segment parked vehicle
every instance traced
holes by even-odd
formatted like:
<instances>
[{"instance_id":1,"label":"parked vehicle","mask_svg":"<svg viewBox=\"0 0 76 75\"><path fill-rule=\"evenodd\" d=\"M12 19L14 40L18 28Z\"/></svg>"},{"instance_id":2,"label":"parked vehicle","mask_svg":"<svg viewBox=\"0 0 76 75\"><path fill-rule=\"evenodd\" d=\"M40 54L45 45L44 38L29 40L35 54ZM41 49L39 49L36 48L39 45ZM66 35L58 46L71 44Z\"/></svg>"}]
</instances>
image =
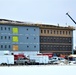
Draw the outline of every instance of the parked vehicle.
<instances>
[{"instance_id":1,"label":"parked vehicle","mask_svg":"<svg viewBox=\"0 0 76 75\"><path fill-rule=\"evenodd\" d=\"M28 58L24 56L26 55L22 54L17 54L19 55L14 55L14 63L15 65L22 64L22 65L25 64L29 64L30 63Z\"/></svg>"},{"instance_id":2,"label":"parked vehicle","mask_svg":"<svg viewBox=\"0 0 76 75\"><path fill-rule=\"evenodd\" d=\"M53 57L53 53L40 53L36 55L48 56L49 58Z\"/></svg>"},{"instance_id":3,"label":"parked vehicle","mask_svg":"<svg viewBox=\"0 0 76 75\"><path fill-rule=\"evenodd\" d=\"M66 61L67 60L61 57L53 56L55 57L50 58L49 61L50 64L56 64L65 63Z\"/></svg>"},{"instance_id":4,"label":"parked vehicle","mask_svg":"<svg viewBox=\"0 0 76 75\"><path fill-rule=\"evenodd\" d=\"M14 56L12 55L0 55L0 65L14 65Z\"/></svg>"},{"instance_id":5,"label":"parked vehicle","mask_svg":"<svg viewBox=\"0 0 76 75\"><path fill-rule=\"evenodd\" d=\"M35 65L35 59L29 59L29 63L27 64L31 65Z\"/></svg>"},{"instance_id":6,"label":"parked vehicle","mask_svg":"<svg viewBox=\"0 0 76 75\"><path fill-rule=\"evenodd\" d=\"M48 64L48 60L49 60L48 56L41 55L38 55L34 56L30 56L30 60L35 60L35 64Z\"/></svg>"},{"instance_id":7,"label":"parked vehicle","mask_svg":"<svg viewBox=\"0 0 76 75\"><path fill-rule=\"evenodd\" d=\"M14 60L14 64L18 64L16 65L20 64L18 65L24 65L29 64L29 60L25 58L20 58L20 57L16 60Z\"/></svg>"},{"instance_id":8,"label":"parked vehicle","mask_svg":"<svg viewBox=\"0 0 76 75\"><path fill-rule=\"evenodd\" d=\"M76 64L76 55L74 54L72 54L68 56L69 65L70 64Z\"/></svg>"}]
</instances>

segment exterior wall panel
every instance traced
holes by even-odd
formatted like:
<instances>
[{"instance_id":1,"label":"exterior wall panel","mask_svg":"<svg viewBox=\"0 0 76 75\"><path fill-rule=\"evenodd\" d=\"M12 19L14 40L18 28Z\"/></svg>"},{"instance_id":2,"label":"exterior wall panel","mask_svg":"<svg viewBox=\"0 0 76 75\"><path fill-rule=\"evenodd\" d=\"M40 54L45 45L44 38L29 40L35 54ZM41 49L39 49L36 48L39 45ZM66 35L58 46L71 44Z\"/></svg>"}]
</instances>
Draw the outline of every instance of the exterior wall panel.
<instances>
[{"instance_id":1,"label":"exterior wall panel","mask_svg":"<svg viewBox=\"0 0 76 75\"><path fill-rule=\"evenodd\" d=\"M8 50L13 51L14 49L14 52L17 48L18 50L17 51L39 51L40 47L39 46L39 27L27 26L20 26L6 25L0 25L0 50Z\"/></svg>"},{"instance_id":2,"label":"exterior wall panel","mask_svg":"<svg viewBox=\"0 0 76 75\"><path fill-rule=\"evenodd\" d=\"M66 29L68 30L64 29L60 30L62 29L59 29L55 28L57 29L53 28L54 29L48 28L50 29L45 28L41 28L40 31L40 52L43 53L49 53L62 54L71 54L72 53L72 49L73 41L72 43L73 39L73 34L72 36L73 33L72 32L74 31L70 30Z\"/></svg>"}]
</instances>

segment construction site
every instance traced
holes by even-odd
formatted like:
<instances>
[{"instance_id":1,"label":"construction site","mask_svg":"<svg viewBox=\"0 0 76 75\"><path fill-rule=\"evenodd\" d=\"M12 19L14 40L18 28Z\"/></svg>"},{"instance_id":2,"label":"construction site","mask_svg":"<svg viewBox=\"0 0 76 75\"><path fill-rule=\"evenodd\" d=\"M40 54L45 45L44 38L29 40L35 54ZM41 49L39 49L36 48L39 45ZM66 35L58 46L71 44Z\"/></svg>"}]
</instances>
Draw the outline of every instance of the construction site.
<instances>
[{"instance_id":1,"label":"construction site","mask_svg":"<svg viewBox=\"0 0 76 75\"><path fill-rule=\"evenodd\" d=\"M58 58L52 58L54 59L61 60L62 58L66 59L67 59L68 56L75 53L75 51L73 49L73 31L76 29L72 26L65 27L57 25L43 24L31 23L19 21L16 21L4 19L0 19L0 58L4 58L1 60L5 60L3 61L1 61L2 66L4 64L8 64L6 63L4 62L6 61L10 63L9 64L27 64L31 63L42 64L47 64L49 63L49 59L50 59L54 56L55 56ZM72 21L76 24L76 23L68 13L65 14L68 15ZM57 57L61 57L61 58L59 58Z\"/></svg>"}]
</instances>

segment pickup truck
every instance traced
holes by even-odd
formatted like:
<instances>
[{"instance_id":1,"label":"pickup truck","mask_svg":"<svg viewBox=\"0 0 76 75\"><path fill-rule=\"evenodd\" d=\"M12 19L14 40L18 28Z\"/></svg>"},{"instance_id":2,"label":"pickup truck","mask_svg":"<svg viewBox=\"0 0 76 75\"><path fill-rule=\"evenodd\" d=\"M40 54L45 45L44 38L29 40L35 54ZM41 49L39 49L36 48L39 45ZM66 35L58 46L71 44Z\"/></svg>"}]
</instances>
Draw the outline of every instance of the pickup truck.
<instances>
[{"instance_id":1,"label":"pickup truck","mask_svg":"<svg viewBox=\"0 0 76 75\"><path fill-rule=\"evenodd\" d=\"M14 64L17 65L25 65L29 64L30 60L29 62L29 59L23 58L19 58L16 60L14 60Z\"/></svg>"}]
</instances>

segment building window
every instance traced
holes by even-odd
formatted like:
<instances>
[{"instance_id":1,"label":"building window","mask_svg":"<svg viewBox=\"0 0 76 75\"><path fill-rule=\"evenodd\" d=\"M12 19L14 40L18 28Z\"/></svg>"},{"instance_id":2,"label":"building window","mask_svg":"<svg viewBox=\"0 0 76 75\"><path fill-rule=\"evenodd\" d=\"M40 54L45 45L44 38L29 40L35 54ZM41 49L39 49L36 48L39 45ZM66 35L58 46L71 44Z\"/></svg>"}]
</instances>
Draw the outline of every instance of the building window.
<instances>
[{"instance_id":1,"label":"building window","mask_svg":"<svg viewBox=\"0 0 76 75\"><path fill-rule=\"evenodd\" d=\"M29 37L26 38L29 39Z\"/></svg>"},{"instance_id":2,"label":"building window","mask_svg":"<svg viewBox=\"0 0 76 75\"><path fill-rule=\"evenodd\" d=\"M3 27L1 27L1 30L3 30Z\"/></svg>"},{"instance_id":3,"label":"building window","mask_svg":"<svg viewBox=\"0 0 76 75\"><path fill-rule=\"evenodd\" d=\"M33 30L36 31L36 29Z\"/></svg>"},{"instance_id":4,"label":"building window","mask_svg":"<svg viewBox=\"0 0 76 75\"><path fill-rule=\"evenodd\" d=\"M70 39L69 37L69 43L73 42L72 41L71 37Z\"/></svg>"},{"instance_id":5,"label":"building window","mask_svg":"<svg viewBox=\"0 0 76 75\"><path fill-rule=\"evenodd\" d=\"M9 32L10 31L10 27L8 27Z\"/></svg>"},{"instance_id":6,"label":"building window","mask_svg":"<svg viewBox=\"0 0 76 75\"><path fill-rule=\"evenodd\" d=\"M29 48L29 46L27 44L27 48Z\"/></svg>"},{"instance_id":7,"label":"building window","mask_svg":"<svg viewBox=\"0 0 76 75\"><path fill-rule=\"evenodd\" d=\"M49 30L47 30L48 35L49 34Z\"/></svg>"},{"instance_id":8,"label":"building window","mask_svg":"<svg viewBox=\"0 0 76 75\"><path fill-rule=\"evenodd\" d=\"M6 26L5 29L6 31Z\"/></svg>"},{"instance_id":9,"label":"building window","mask_svg":"<svg viewBox=\"0 0 76 75\"><path fill-rule=\"evenodd\" d=\"M28 31L28 27L26 30Z\"/></svg>"},{"instance_id":10,"label":"building window","mask_svg":"<svg viewBox=\"0 0 76 75\"><path fill-rule=\"evenodd\" d=\"M43 30L41 30L41 33L43 33Z\"/></svg>"},{"instance_id":11,"label":"building window","mask_svg":"<svg viewBox=\"0 0 76 75\"><path fill-rule=\"evenodd\" d=\"M13 42L18 42L18 36L13 36Z\"/></svg>"},{"instance_id":12,"label":"building window","mask_svg":"<svg viewBox=\"0 0 76 75\"><path fill-rule=\"evenodd\" d=\"M66 34L67 36L67 32L66 30Z\"/></svg>"},{"instance_id":13,"label":"building window","mask_svg":"<svg viewBox=\"0 0 76 75\"><path fill-rule=\"evenodd\" d=\"M34 41L36 39L34 36Z\"/></svg>"},{"instance_id":14,"label":"building window","mask_svg":"<svg viewBox=\"0 0 76 75\"><path fill-rule=\"evenodd\" d=\"M48 43L50 38L48 37L47 37L47 38Z\"/></svg>"},{"instance_id":15,"label":"building window","mask_svg":"<svg viewBox=\"0 0 76 75\"><path fill-rule=\"evenodd\" d=\"M10 39L10 36L7 38Z\"/></svg>"},{"instance_id":16,"label":"building window","mask_svg":"<svg viewBox=\"0 0 76 75\"><path fill-rule=\"evenodd\" d=\"M5 35L5 40L7 38Z\"/></svg>"},{"instance_id":17,"label":"building window","mask_svg":"<svg viewBox=\"0 0 76 75\"><path fill-rule=\"evenodd\" d=\"M1 48L3 48L3 45L1 45Z\"/></svg>"},{"instance_id":18,"label":"building window","mask_svg":"<svg viewBox=\"0 0 76 75\"><path fill-rule=\"evenodd\" d=\"M70 36L70 32L69 30L69 34Z\"/></svg>"},{"instance_id":19,"label":"building window","mask_svg":"<svg viewBox=\"0 0 76 75\"><path fill-rule=\"evenodd\" d=\"M18 28L13 28L13 32L14 34L18 34Z\"/></svg>"},{"instance_id":20,"label":"building window","mask_svg":"<svg viewBox=\"0 0 76 75\"><path fill-rule=\"evenodd\" d=\"M55 31L54 29L54 33L55 35Z\"/></svg>"},{"instance_id":21,"label":"building window","mask_svg":"<svg viewBox=\"0 0 76 75\"><path fill-rule=\"evenodd\" d=\"M33 47L36 48L36 46Z\"/></svg>"},{"instance_id":22,"label":"building window","mask_svg":"<svg viewBox=\"0 0 76 75\"><path fill-rule=\"evenodd\" d=\"M64 35L64 30L63 33Z\"/></svg>"},{"instance_id":23,"label":"building window","mask_svg":"<svg viewBox=\"0 0 76 75\"><path fill-rule=\"evenodd\" d=\"M5 45L5 48L7 48L7 45Z\"/></svg>"},{"instance_id":24,"label":"building window","mask_svg":"<svg viewBox=\"0 0 76 75\"><path fill-rule=\"evenodd\" d=\"M44 30L44 33L46 33L46 30Z\"/></svg>"},{"instance_id":25,"label":"building window","mask_svg":"<svg viewBox=\"0 0 76 75\"><path fill-rule=\"evenodd\" d=\"M18 45L13 45L13 49L14 51L18 51Z\"/></svg>"},{"instance_id":26,"label":"building window","mask_svg":"<svg viewBox=\"0 0 76 75\"><path fill-rule=\"evenodd\" d=\"M3 39L3 36L1 36L1 39Z\"/></svg>"},{"instance_id":27,"label":"building window","mask_svg":"<svg viewBox=\"0 0 76 75\"><path fill-rule=\"evenodd\" d=\"M52 34L52 30L50 30L50 34Z\"/></svg>"},{"instance_id":28,"label":"building window","mask_svg":"<svg viewBox=\"0 0 76 75\"><path fill-rule=\"evenodd\" d=\"M58 30L57 33L58 35Z\"/></svg>"},{"instance_id":29,"label":"building window","mask_svg":"<svg viewBox=\"0 0 76 75\"><path fill-rule=\"evenodd\" d=\"M8 47L11 48L10 44Z\"/></svg>"},{"instance_id":30,"label":"building window","mask_svg":"<svg viewBox=\"0 0 76 75\"><path fill-rule=\"evenodd\" d=\"M62 31L60 31L60 33L61 35Z\"/></svg>"}]
</instances>

